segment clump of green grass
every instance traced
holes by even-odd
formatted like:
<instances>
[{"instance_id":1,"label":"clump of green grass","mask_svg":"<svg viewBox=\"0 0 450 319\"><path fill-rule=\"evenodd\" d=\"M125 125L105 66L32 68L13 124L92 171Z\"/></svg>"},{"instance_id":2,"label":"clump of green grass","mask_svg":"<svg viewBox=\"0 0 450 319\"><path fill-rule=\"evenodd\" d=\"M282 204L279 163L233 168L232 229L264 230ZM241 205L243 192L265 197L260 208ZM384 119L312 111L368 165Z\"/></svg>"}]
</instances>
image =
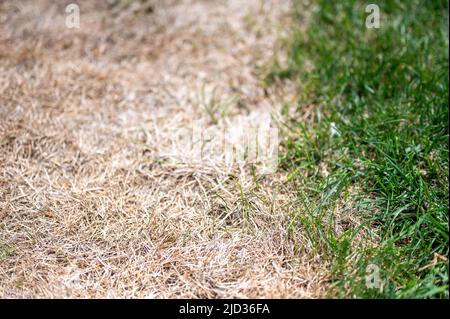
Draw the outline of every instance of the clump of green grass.
<instances>
[{"instance_id":1,"label":"clump of green grass","mask_svg":"<svg viewBox=\"0 0 450 319\"><path fill-rule=\"evenodd\" d=\"M355 0L342 2L321 0L309 9L314 11L308 31L294 36L288 68L275 70L268 78L297 76L300 80L302 96L298 105L300 113L303 106L314 104L316 112L313 121L306 123L291 118L288 124L291 136L285 145L286 151L282 159L282 167L290 172L290 179L298 188L299 198L307 212L293 216L289 232L300 228L332 264L333 296L393 298L423 298L427 297L448 298L449 204L448 178L449 139L448 1L442 0L379 1L382 19L380 29L366 29L365 1ZM356 250L351 248L362 229L352 228L338 235L333 227L333 209L343 197L349 204L348 210L362 219L366 230L365 241ZM364 279L370 264L377 265L380 270L381 286L369 289ZM304 67L306 62L314 64L314 69L310 72ZM349 191L356 187L360 190L356 196ZM327 167L327 174L322 173L320 167Z\"/></svg>"}]
</instances>

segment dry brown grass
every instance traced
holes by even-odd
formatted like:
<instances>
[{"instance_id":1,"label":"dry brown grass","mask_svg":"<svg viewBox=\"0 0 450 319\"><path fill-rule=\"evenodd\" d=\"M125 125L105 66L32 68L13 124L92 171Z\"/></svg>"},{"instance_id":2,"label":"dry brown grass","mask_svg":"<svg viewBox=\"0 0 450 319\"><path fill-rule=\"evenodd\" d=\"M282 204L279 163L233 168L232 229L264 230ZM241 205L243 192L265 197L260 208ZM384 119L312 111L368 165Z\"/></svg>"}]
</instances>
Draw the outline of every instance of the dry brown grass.
<instances>
[{"instance_id":1,"label":"dry brown grass","mask_svg":"<svg viewBox=\"0 0 450 319\"><path fill-rule=\"evenodd\" d=\"M269 112L276 117L283 101L292 97L292 92L265 92L261 86L259 72L270 62L274 51L283 54L278 40L287 29L290 1L153 1L151 10L122 8L100 1L81 1L81 28L73 30L64 27L64 9L68 1L6 1L0 4L0 297L197 297L216 298L224 297L277 298L313 297L323 295L326 266L308 248L296 253L286 230L289 219L295 209L295 195L283 185L284 177L281 173L258 177L257 184L248 168L225 173L220 163L171 162L169 150L174 129L191 126L194 121L208 117L201 102L216 96L220 99L234 98L224 114L218 115L217 129L241 119L254 124Z\"/></svg>"}]
</instances>

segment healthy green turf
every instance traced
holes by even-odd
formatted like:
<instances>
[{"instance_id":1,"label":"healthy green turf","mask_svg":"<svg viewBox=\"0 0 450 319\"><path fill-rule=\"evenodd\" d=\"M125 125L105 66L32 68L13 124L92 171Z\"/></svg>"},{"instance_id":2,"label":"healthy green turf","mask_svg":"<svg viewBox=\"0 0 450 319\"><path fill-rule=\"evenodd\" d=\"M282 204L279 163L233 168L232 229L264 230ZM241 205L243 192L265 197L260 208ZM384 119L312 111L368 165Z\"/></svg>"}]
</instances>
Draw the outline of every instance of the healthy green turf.
<instances>
[{"instance_id":1,"label":"healthy green turf","mask_svg":"<svg viewBox=\"0 0 450 319\"><path fill-rule=\"evenodd\" d=\"M297 106L300 114L307 105L314 105L314 119L306 121L290 117L286 122L290 137L284 146L285 151L281 159L282 168L289 172L289 181L296 187L302 208L293 216L288 230L294 239L301 233L308 238L312 247L332 265L332 297L418 298L448 298L449 204L448 180L449 138L448 4L445 0L371 1L379 5L381 12L381 29L366 29L365 22L367 15L364 1L337 1L319 0L307 8L300 4L295 8L312 12L307 32L298 32L293 36L288 67L276 69L267 78L268 83L276 78L295 77L299 79L301 96ZM341 234L335 233L336 214L351 214L363 221L360 228L351 227ZM365 281L369 263L379 266L382 283L379 288L368 288ZM312 71L306 68L307 63L314 66Z\"/></svg>"}]
</instances>

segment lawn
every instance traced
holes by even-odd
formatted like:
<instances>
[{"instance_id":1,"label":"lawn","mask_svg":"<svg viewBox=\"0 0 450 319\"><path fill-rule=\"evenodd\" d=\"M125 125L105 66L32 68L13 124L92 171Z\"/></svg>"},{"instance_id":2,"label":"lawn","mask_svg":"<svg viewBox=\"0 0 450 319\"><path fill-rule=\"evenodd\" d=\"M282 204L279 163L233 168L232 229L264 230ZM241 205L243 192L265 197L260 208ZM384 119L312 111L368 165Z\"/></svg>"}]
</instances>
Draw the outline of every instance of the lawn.
<instances>
[{"instance_id":1,"label":"lawn","mask_svg":"<svg viewBox=\"0 0 450 319\"><path fill-rule=\"evenodd\" d=\"M364 1L333 1L319 0L308 6L298 1L296 8L296 20L305 19L305 12L310 12L307 31L294 32L290 40L290 52L287 64L275 67L267 78L267 84L289 77L297 81L300 94L296 105L286 105L284 126L288 136L284 143L281 161L282 169L288 172L290 185L296 189L302 209L292 215L288 230L293 239L306 236L310 245L322 258L330 263L331 281L330 297L409 298L448 298L449 245L448 210L449 109L448 36L448 0L378 1L381 17L380 28L367 28L365 24L367 14Z\"/></svg>"}]
</instances>

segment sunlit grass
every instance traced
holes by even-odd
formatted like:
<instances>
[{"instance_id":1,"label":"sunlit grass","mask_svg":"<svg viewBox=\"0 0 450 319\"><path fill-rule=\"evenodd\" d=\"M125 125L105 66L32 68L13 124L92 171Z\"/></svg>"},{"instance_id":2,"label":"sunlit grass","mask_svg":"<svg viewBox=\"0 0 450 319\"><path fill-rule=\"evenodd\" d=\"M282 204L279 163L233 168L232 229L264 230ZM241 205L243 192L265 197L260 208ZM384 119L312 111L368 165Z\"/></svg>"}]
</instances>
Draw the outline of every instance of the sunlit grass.
<instances>
[{"instance_id":1,"label":"sunlit grass","mask_svg":"<svg viewBox=\"0 0 450 319\"><path fill-rule=\"evenodd\" d=\"M298 103L299 113L307 105L315 104L315 114L312 120L306 123L294 118L289 119L290 138L286 143L282 162L283 168L290 172L290 181L297 187L299 200L307 212L294 215L288 231L293 232L300 227L315 247L332 262L332 296L416 298L429 297L448 297L448 119L448 1L379 1L382 16L380 29L366 29L365 24L365 3L361 1L324 1L317 2L307 10L313 10L308 32L294 34L287 68L276 69L268 78L298 77L301 83L301 97ZM333 225L344 211L361 220L360 228L352 227L338 234ZM364 280L369 263L380 267L381 289L368 289ZM313 71L307 71L306 62L314 64Z\"/></svg>"}]
</instances>

